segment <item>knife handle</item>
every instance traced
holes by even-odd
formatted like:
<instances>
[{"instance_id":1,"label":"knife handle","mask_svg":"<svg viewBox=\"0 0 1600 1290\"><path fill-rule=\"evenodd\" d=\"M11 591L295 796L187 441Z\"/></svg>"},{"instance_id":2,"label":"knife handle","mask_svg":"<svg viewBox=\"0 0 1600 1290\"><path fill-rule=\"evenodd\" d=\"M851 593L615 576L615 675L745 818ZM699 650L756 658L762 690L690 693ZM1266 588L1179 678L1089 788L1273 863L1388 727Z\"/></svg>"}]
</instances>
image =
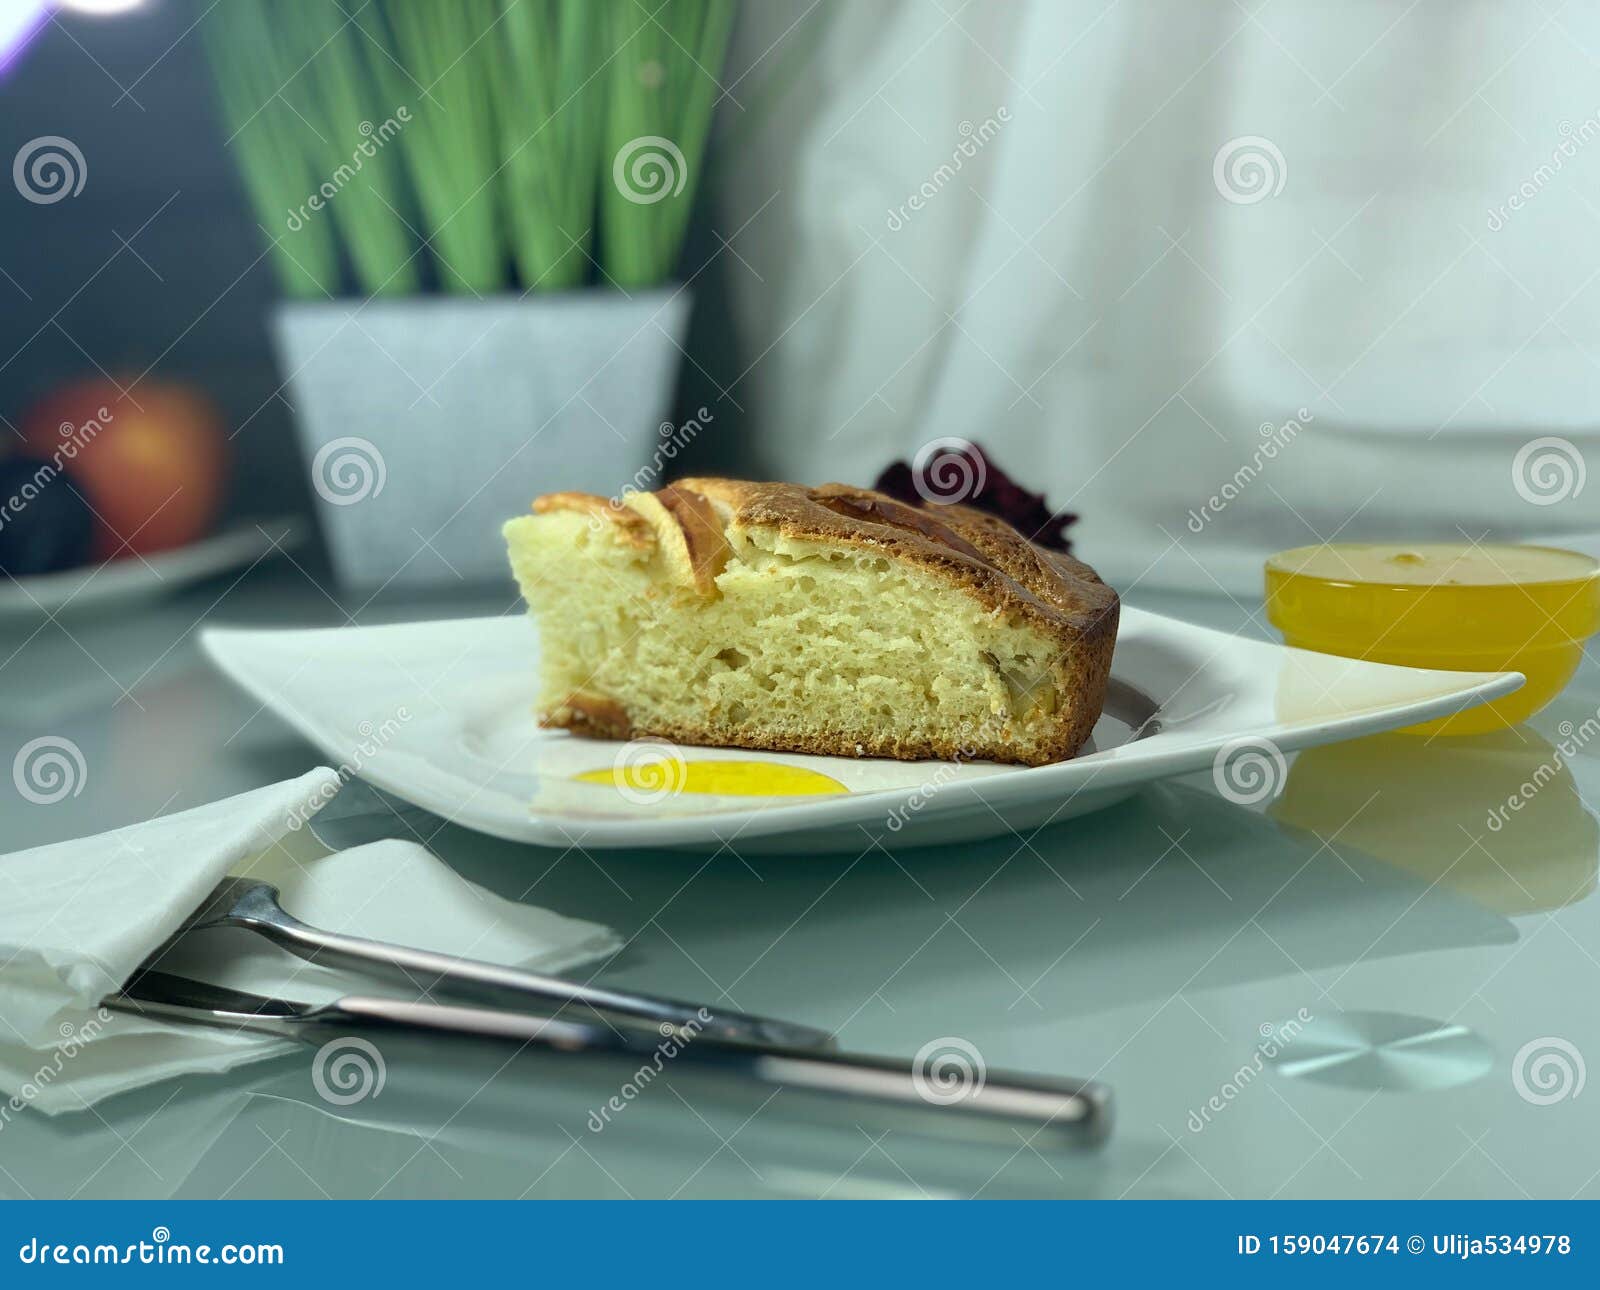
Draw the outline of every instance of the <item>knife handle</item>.
<instances>
[{"instance_id":1,"label":"knife handle","mask_svg":"<svg viewBox=\"0 0 1600 1290\"><path fill-rule=\"evenodd\" d=\"M1098 1147L1111 1132L1111 1089L1092 1081L966 1070L957 1082L904 1059L721 1042L710 1030L687 1036L675 1030L656 1041L648 1032L610 1030L598 1025L491 1010L352 996L314 1014L320 1024L413 1028L510 1041L541 1048L616 1057L631 1065L660 1058L662 1067L756 1083L783 1091L832 1099L851 1110L851 1118L909 1130L997 1140L1016 1147L1040 1137L1047 1146Z\"/></svg>"}]
</instances>

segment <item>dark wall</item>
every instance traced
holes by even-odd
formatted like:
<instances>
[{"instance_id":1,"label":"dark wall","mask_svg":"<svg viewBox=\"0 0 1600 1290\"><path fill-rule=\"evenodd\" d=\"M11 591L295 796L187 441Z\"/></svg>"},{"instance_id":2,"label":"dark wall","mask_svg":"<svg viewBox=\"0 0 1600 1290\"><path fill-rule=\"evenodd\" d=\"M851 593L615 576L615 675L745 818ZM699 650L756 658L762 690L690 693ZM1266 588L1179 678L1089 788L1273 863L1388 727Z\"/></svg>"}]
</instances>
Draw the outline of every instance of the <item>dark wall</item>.
<instances>
[{"instance_id":1,"label":"dark wall","mask_svg":"<svg viewBox=\"0 0 1600 1290\"><path fill-rule=\"evenodd\" d=\"M181 378L207 389L237 428L234 510L256 513L303 507L307 497L287 407L276 395L278 380L265 326L276 285L218 125L202 46L191 26L203 8L180 0L147 0L143 8L107 19L61 13L0 80L0 419L0 436L7 438L30 402L59 382L97 371ZM25 201L10 179L17 149L40 135L60 135L75 143L84 156L87 179L81 194L46 205Z\"/></svg>"},{"instance_id":2,"label":"dark wall","mask_svg":"<svg viewBox=\"0 0 1600 1290\"><path fill-rule=\"evenodd\" d=\"M62 381L104 370L124 381L146 371L195 383L211 393L236 431L233 513L260 514L309 508L309 490L267 329L278 289L261 234L236 174L216 108L199 31L209 0L146 0L142 8L109 18L61 13L0 80L0 444L9 439L30 403ZM683 367L676 420L704 405L715 409L716 426L675 463L675 473L741 469L749 455L750 419L744 387L724 392L745 368L723 300L727 257L708 228L715 195L702 189L700 215L691 227L679 276L692 280L696 307L689 346L698 361ZM87 177L82 193L50 204L29 203L10 181L17 150L44 134L66 137L83 153Z\"/></svg>"}]
</instances>

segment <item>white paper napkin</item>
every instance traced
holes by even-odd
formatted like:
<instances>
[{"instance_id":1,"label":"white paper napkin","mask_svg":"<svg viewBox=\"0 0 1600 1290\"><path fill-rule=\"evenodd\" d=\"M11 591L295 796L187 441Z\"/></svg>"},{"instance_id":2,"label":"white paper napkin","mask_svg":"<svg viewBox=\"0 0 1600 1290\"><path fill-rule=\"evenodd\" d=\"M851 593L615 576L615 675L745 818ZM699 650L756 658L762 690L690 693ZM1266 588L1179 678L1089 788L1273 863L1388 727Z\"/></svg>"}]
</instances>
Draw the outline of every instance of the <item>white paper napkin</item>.
<instances>
[{"instance_id":1,"label":"white paper napkin","mask_svg":"<svg viewBox=\"0 0 1600 1290\"><path fill-rule=\"evenodd\" d=\"M554 972L616 950L620 940L604 927L502 899L467 882L415 842L384 841L329 855L301 825L338 791L339 776L325 767L290 781L101 835L0 857L0 1127L27 1105L51 1114L81 1109L112 1094L184 1073L217 1072L293 1049L293 1044L268 1037L162 1024L106 1011L99 1006L199 906L221 876L246 873L277 884L286 910L314 926L509 965ZM243 989L318 1003L372 984L305 963L243 931L225 929L195 935L163 960L162 968Z\"/></svg>"}]
</instances>

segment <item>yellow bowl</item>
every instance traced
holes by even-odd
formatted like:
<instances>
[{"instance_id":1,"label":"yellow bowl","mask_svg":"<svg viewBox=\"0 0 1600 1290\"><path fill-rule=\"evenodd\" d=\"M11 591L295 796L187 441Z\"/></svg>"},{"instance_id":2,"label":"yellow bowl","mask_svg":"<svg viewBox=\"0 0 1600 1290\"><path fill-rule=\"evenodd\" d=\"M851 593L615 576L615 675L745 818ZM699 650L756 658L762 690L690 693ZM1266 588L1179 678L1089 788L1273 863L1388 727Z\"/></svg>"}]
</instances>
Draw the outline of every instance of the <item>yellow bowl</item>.
<instances>
[{"instance_id":1,"label":"yellow bowl","mask_svg":"<svg viewBox=\"0 0 1600 1290\"><path fill-rule=\"evenodd\" d=\"M1290 646L1381 663L1461 671L1518 671L1527 678L1523 687L1511 694L1451 716L1408 728L1409 734L1480 734L1521 722L1548 704L1571 678L1581 660L1584 642L1600 630L1600 563L1579 553L1538 546L1453 544L1390 545L1349 543L1297 548L1271 556L1266 565L1266 613Z\"/></svg>"}]
</instances>

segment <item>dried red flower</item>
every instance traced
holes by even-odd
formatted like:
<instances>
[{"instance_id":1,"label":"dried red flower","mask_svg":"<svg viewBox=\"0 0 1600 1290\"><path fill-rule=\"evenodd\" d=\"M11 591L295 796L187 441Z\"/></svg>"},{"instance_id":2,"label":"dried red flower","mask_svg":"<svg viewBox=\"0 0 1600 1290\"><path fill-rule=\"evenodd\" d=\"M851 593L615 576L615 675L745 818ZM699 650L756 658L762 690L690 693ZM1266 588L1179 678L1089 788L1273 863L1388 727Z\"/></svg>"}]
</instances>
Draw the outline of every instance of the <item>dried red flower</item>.
<instances>
[{"instance_id":1,"label":"dried red flower","mask_svg":"<svg viewBox=\"0 0 1600 1290\"><path fill-rule=\"evenodd\" d=\"M1051 511L1042 495L1023 488L992 460L980 446L963 440L945 439L923 447L912 462L894 461L879 474L873 488L907 504L932 506L960 503L999 517L1041 547L1070 552L1071 546L1065 530L1078 519L1076 513Z\"/></svg>"}]
</instances>

